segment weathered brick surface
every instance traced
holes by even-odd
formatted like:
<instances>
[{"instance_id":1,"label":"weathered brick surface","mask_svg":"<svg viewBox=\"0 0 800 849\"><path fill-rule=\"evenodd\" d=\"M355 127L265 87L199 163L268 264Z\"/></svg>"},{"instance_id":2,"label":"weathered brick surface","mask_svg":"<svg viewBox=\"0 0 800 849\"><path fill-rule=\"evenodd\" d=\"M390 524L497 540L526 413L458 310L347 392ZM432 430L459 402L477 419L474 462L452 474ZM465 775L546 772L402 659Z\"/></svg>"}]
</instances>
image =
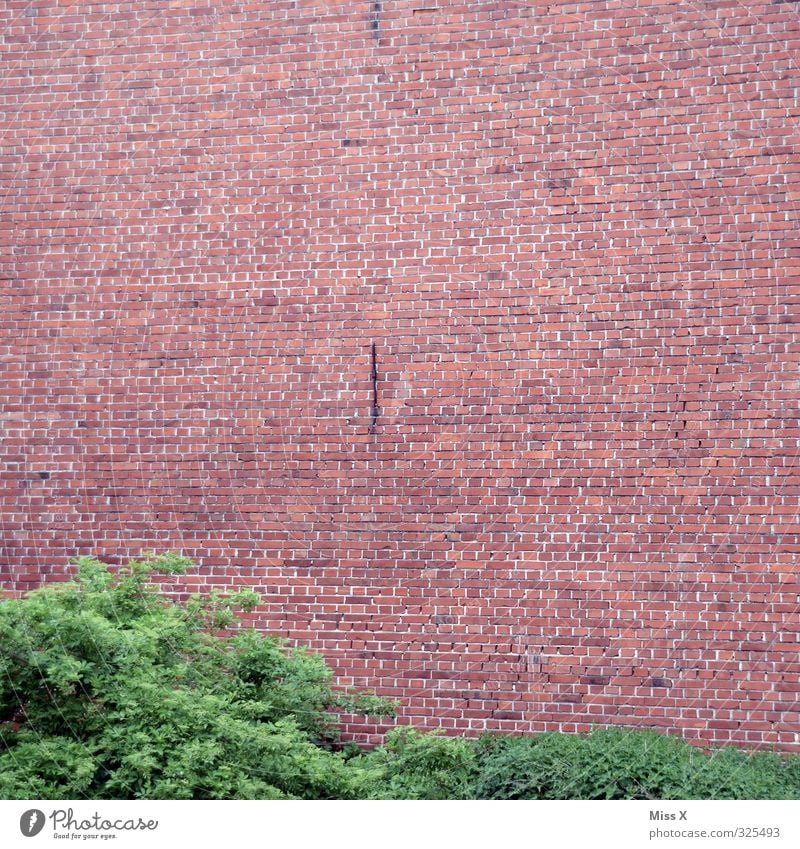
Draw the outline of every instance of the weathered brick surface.
<instances>
[{"instance_id":1,"label":"weathered brick surface","mask_svg":"<svg viewBox=\"0 0 800 849\"><path fill-rule=\"evenodd\" d=\"M605 723L659 727L713 743L798 747L798 388L800 290L798 72L800 21L795 3L683 2L258 2L6 0L0 7L1 330L2 408L2 587L17 592L66 575L69 557L88 551L115 558L147 548L185 550L201 565L177 590L252 584L264 594L258 625L323 650L345 682L374 686L403 702L403 719L446 729L579 730ZM377 345L380 417L370 434L370 344Z\"/></svg>"}]
</instances>

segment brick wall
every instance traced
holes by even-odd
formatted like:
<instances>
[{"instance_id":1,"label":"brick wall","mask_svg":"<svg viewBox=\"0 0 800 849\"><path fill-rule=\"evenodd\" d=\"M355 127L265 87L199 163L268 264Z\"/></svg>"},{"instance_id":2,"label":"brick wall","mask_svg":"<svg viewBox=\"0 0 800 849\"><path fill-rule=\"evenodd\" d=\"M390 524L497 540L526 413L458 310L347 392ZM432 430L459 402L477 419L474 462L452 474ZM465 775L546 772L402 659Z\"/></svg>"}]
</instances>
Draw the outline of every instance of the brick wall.
<instances>
[{"instance_id":1,"label":"brick wall","mask_svg":"<svg viewBox=\"0 0 800 849\"><path fill-rule=\"evenodd\" d=\"M0 281L2 588L16 593L67 575L69 558L85 552L116 559L147 548L184 550L199 568L171 591L253 584L264 596L257 624L323 651L344 683L372 686L403 701L402 720L453 730L574 731L609 723L667 728L699 741L798 748L798 494L800 311L799 8L790 2L608 0L604 2L258 2L6 0L0 8L0 164L3 194ZM372 424L371 342L376 346L379 418ZM374 739L379 727L354 722L348 730Z\"/></svg>"}]
</instances>

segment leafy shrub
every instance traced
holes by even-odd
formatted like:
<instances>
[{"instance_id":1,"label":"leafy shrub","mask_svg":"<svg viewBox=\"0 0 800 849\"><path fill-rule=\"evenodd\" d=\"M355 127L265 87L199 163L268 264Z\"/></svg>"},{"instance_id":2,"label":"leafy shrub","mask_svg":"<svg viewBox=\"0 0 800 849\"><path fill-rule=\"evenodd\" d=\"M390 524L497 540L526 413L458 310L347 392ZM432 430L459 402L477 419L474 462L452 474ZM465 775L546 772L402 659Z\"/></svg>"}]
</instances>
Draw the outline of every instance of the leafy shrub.
<instances>
[{"instance_id":1,"label":"leafy shrub","mask_svg":"<svg viewBox=\"0 0 800 849\"><path fill-rule=\"evenodd\" d=\"M702 799L800 799L800 757L782 757L774 753L763 752L751 754L732 748L725 748L703 758L692 775L686 798Z\"/></svg>"},{"instance_id":2,"label":"leafy shrub","mask_svg":"<svg viewBox=\"0 0 800 849\"><path fill-rule=\"evenodd\" d=\"M374 799L439 800L446 799L473 799L473 786L476 775L476 761L474 747L464 739L420 732L410 728L398 728L389 732L384 746L375 749L362 760L367 770L366 797Z\"/></svg>"},{"instance_id":3,"label":"leafy shrub","mask_svg":"<svg viewBox=\"0 0 800 849\"><path fill-rule=\"evenodd\" d=\"M650 731L634 731L622 729L602 729L587 735L543 734L533 737L484 737L477 743L478 767L475 794L479 799L767 799L800 798L800 758L783 758L774 754L762 753L753 755L733 749L723 749L708 755L680 739Z\"/></svg>"},{"instance_id":4,"label":"leafy shrub","mask_svg":"<svg viewBox=\"0 0 800 849\"><path fill-rule=\"evenodd\" d=\"M279 640L248 630L218 634L236 623L234 608L251 609L258 597L248 590L229 596L193 597L184 607L166 600L149 582L151 573L182 573L190 564L185 558L169 555L132 561L116 574L93 557L79 560L76 582L45 587L22 599L0 602L0 798L353 798L359 785L359 773L330 748L336 736L336 710L388 713L389 704L368 696L335 692L330 686L331 672L320 658L301 650L288 651Z\"/></svg>"}]
</instances>

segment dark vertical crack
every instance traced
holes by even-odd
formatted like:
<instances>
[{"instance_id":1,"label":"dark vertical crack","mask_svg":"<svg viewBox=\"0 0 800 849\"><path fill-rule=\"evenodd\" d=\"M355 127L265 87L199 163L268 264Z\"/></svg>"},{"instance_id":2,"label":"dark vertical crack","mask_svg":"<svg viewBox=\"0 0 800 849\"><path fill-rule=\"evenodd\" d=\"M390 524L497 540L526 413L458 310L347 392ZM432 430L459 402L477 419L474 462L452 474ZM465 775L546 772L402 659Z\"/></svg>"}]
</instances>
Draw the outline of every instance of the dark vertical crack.
<instances>
[{"instance_id":1,"label":"dark vertical crack","mask_svg":"<svg viewBox=\"0 0 800 849\"><path fill-rule=\"evenodd\" d=\"M376 426L379 413L378 402L378 377L376 353L376 347L375 342L371 342L371 370L372 392L372 405L370 414L371 420L369 428L369 433L374 433Z\"/></svg>"},{"instance_id":2,"label":"dark vertical crack","mask_svg":"<svg viewBox=\"0 0 800 849\"><path fill-rule=\"evenodd\" d=\"M382 0L375 0L372 4L372 8L371 29L373 38L380 41L380 21L382 10Z\"/></svg>"}]
</instances>

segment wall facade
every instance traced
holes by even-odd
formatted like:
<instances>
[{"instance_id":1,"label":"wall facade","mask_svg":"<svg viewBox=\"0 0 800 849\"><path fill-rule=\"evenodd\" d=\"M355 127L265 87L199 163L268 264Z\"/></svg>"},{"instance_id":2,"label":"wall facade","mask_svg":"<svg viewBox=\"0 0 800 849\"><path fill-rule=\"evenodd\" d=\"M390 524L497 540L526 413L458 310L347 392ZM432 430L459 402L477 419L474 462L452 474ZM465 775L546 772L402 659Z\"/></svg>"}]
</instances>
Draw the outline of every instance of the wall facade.
<instances>
[{"instance_id":1,"label":"wall facade","mask_svg":"<svg viewBox=\"0 0 800 849\"><path fill-rule=\"evenodd\" d=\"M322 651L344 684L371 686L402 701L402 720L450 730L576 731L610 723L661 728L710 744L800 746L797 475L800 315L799 11L794 3L686 2L301 2L49 2L7 0L0 10L0 162L5 212L0 222L1 586L16 593L65 576L76 553L118 558L149 548L183 550L199 567L170 591L249 585L264 595L256 624ZM347 730L374 739L381 727L353 722Z\"/></svg>"}]
</instances>

